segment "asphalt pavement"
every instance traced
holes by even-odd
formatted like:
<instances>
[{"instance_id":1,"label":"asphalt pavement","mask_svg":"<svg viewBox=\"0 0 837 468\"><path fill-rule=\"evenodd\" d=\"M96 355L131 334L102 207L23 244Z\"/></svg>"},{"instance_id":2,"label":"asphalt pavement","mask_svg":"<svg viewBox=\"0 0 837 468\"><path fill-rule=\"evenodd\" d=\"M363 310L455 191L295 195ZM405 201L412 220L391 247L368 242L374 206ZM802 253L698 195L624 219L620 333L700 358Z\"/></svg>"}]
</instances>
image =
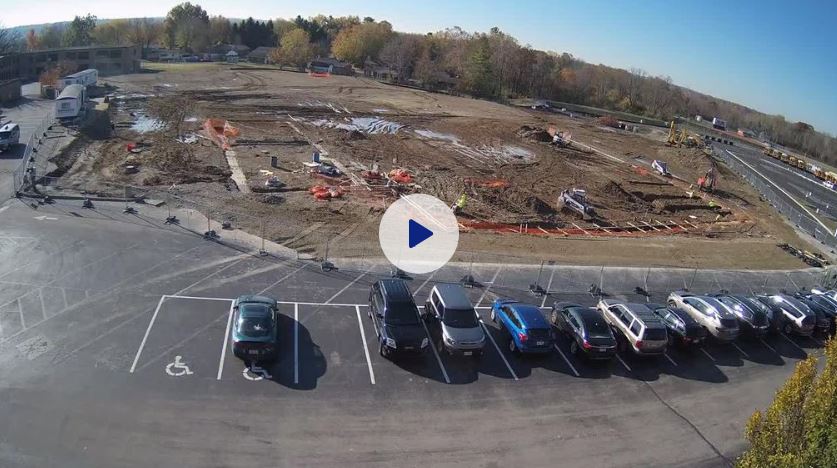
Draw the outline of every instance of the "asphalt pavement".
<instances>
[{"instance_id":1,"label":"asphalt pavement","mask_svg":"<svg viewBox=\"0 0 837 468\"><path fill-rule=\"evenodd\" d=\"M562 466L724 465L744 449L743 425L753 410L765 407L797 361L822 347L819 340L781 335L727 345L712 343L699 352L670 350L665 357L644 360L623 354L609 365L592 364L572 355L564 338L550 356L527 358L509 352L508 337L489 320L490 302L499 297L513 297L548 309L553 300L594 304L589 287L597 284L610 299L663 301L670 290L687 287L694 291L768 292L814 286L820 276L815 270L758 272L492 264L450 264L437 272L407 279L419 305L436 282L453 282L470 273L481 283L467 291L491 337L481 361L455 359L438 350L438 333L428 327L431 349L417 360L394 363L378 355L367 305L369 286L391 272L383 261L334 259L340 270L323 273L318 263L251 253L148 218L124 214L104 204L84 211L75 200L34 207L18 199L0 205L0 457L0 466L108 467L113 466L383 466L402 465L459 466L548 465L560 458ZM248 367L230 354L227 340L232 299L243 293L264 293L281 301L281 356L271 367ZM550 294L534 297L527 289L537 281Z\"/></svg>"}]
</instances>

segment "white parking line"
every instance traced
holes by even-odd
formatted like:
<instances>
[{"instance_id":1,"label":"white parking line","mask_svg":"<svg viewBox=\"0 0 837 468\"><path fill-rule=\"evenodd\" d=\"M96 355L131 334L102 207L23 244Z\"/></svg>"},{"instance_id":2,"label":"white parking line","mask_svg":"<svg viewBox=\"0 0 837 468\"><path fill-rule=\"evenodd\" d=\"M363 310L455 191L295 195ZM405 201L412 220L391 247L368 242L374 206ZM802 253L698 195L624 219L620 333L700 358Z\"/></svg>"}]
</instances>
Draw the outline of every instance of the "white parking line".
<instances>
[{"instance_id":1,"label":"white parking line","mask_svg":"<svg viewBox=\"0 0 837 468\"><path fill-rule=\"evenodd\" d=\"M497 269L497 270L493 276L489 284L484 290L478 301L475 306L475 307L479 307L482 302L486 296L496 280L497 277L502 269L502 266Z\"/></svg>"},{"instance_id":2,"label":"white parking line","mask_svg":"<svg viewBox=\"0 0 837 468\"><path fill-rule=\"evenodd\" d=\"M163 303L167 296L162 296L159 301L150 321L146 331L142 340L139 346L133 362L129 372L132 373L134 372L139 359L147 340L155 321L161 307Z\"/></svg>"},{"instance_id":3,"label":"white parking line","mask_svg":"<svg viewBox=\"0 0 837 468\"><path fill-rule=\"evenodd\" d=\"M21 327L24 331L26 328L24 319L24 315L22 309L22 305L19 297L16 302L17 302L18 310L20 319Z\"/></svg>"},{"instance_id":4,"label":"white parking line","mask_svg":"<svg viewBox=\"0 0 837 468\"><path fill-rule=\"evenodd\" d=\"M309 264L303 264L298 268L291 272L285 275L275 282L268 286L257 294L264 294L268 290L279 284L288 278L294 275L301 270Z\"/></svg>"},{"instance_id":5,"label":"white parking line","mask_svg":"<svg viewBox=\"0 0 837 468\"><path fill-rule=\"evenodd\" d=\"M433 340L427 327L424 320L422 318L421 322L426 334L428 342L439 365L443 375L447 384L450 384L451 382L445 367L435 346Z\"/></svg>"},{"instance_id":6,"label":"white parking line","mask_svg":"<svg viewBox=\"0 0 837 468\"><path fill-rule=\"evenodd\" d=\"M807 352L802 348L798 345L786 335L784 333L780 332L779 334L783 337L790 343L795 347L802 352L807 354Z\"/></svg>"},{"instance_id":7,"label":"white parking line","mask_svg":"<svg viewBox=\"0 0 837 468\"><path fill-rule=\"evenodd\" d=\"M373 385L375 384L375 379L372 365L368 348L362 323L360 311L360 306L355 306L358 322L360 333L362 338L364 351L368 366L370 380Z\"/></svg>"},{"instance_id":8,"label":"white parking line","mask_svg":"<svg viewBox=\"0 0 837 468\"><path fill-rule=\"evenodd\" d=\"M40 303L42 310L42 314L43 320L46 320L47 318L44 301L43 292L43 288L39 288L39 295Z\"/></svg>"},{"instance_id":9,"label":"white parking line","mask_svg":"<svg viewBox=\"0 0 837 468\"><path fill-rule=\"evenodd\" d=\"M734 342L732 343L731 343L743 356L749 359L749 355L742 349L736 344Z\"/></svg>"},{"instance_id":10,"label":"white parking line","mask_svg":"<svg viewBox=\"0 0 837 468\"><path fill-rule=\"evenodd\" d=\"M554 265L553 264L552 269L545 292L544 296L542 301L541 308L545 308L545 303L549 295L550 288L553 281L554 275L556 270L556 266Z\"/></svg>"},{"instance_id":11,"label":"white parking line","mask_svg":"<svg viewBox=\"0 0 837 468\"><path fill-rule=\"evenodd\" d=\"M237 257L238 259L227 265L219 269L184 288L173 294L173 295L177 295L186 291L206 280L213 277L222 272L236 265L250 256L246 254L242 254Z\"/></svg>"},{"instance_id":12,"label":"white parking line","mask_svg":"<svg viewBox=\"0 0 837 468\"><path fill-rule=\"evenodd\" d=\"M700 349L711 361L716 362L715 358L702 347Z\"/></svg>"},{"instance_id":13,"label":"white parking line","mask_svg":"<svg viewBox=\"0 0 837 468\"><path fill-rule=\"evenodd\" d=\"M372 267L371 267L355 278L345 286L336 293L323 304L328 305L332 301L349 288L361 278L367 274L371 271Z\"/></svg>"},{"instance_id":14,"label":"white parking line","mask_svg":"<svg viewBox=\"0 0 837 468\"><path fill-rule=\"evenodd\" d=\"M663 354L664 356L672 365L677 366L679 365L665 352Z\"/></svg>"},{"instance_id":15,"label":"white parking line","mask_svg":"<svg viewBox=\"0 0 837 468\"><path fill-rule=\"evenodd\" d=\"M434 270L422 284L417 288L413 294L416 297L419 293L424 287L434 276L439 270Z\"/></svg>"},{"instance_id":16,"label":"white parking line","mask_svg":"<svg viewBox=\"0 0 837 468\"><path fill-rule=\"evenodd\" d=\"M484 331L492 343L505 364L510 373L515 380L519 380L518 377L512 368L491 334L488 330L487 327L481 318L478 319Z\"/></svg>"},{"instance_id":17,"label":"white parking line","mask_svg":"<svg viewBox=\"0 0 837 468\"><path fill-rule=\"evenodd\" d=\"M294 304L294 383L297 384L299 383L299 364L298 366L299 358L299 347L298 343L299 331L299 323L298 312L299 308L298 304Z\"/></svg>"},{"instance_id":18,"label":"white parking line","mask_svg":"<svg viewBox=\"0 0 837 468\"><path fill-rule=\"evenodd\" d=\"M231 302L229 312L224 339L223 341L217 376L217 380L221 380L222 376L224 360L230 334L231 325L233 320L234 302Z\"/></svg>"},{"instance_id":19,"label":"white parking line","mask_svg":"<svg viewBox=\"0 0 837 468\"><path fill-rule=\"evenodd\" d=\"M763 339L759 338L759 341L766 347L776 354L779 354L775 349L766 342Z\"/></svg>"},{"instance_id":20,"label":"white parking line","mask_svg":"<svg viewBox=\"0 0 837 468\"><path fill-rule=\"evenodd\" d=\"M558 346L557 344L553 344L555 349L563 359L565 362L570 368L577 378L581 375L579 373L566 356L561 350Z\"/></svg>"},{"instance_id":21,"label":"white parking line","mask_svg":"<svg viewBox=\"0 0 837 468\"><path fill-rule=\"evenodd\" d=\"M617 359L628 372L632 372L632 370L624 361L619 355L618 353L614 355Z\"/></svg>"}]
</instances>

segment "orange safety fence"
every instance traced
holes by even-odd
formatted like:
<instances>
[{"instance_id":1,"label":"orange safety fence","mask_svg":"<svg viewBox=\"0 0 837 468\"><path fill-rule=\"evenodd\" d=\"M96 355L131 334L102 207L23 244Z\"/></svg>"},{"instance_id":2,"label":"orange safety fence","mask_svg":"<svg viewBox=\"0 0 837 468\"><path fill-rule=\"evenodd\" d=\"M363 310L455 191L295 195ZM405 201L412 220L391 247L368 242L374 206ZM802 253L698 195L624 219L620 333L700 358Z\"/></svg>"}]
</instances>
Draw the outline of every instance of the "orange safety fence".
<instances>
[{"instance_id":1,"label":"orange safety fence","mask_svg":"<svg viewBox=\"0 0 837 468\"><path fill-rule=\"evenodd\" d=\"M311 72L308 74L312 77L321 78L325 78L330 77L330 73L328 72Z\"/></svg>"},{"instance_id":2,"label":"orange safety fence","mask_svg":"<svg viewBox=\"0 0 837 468\"><path fill-rule=\"evenodd\" d=\"M210 118L205 121L203 127L209 139L216 143L219 147L225 151L229 150L231 144L240 133L239 129L230 125L228 121L224 119L220 119Z\"/></svg>"},{"instance_id":3,"label":"orange safety fence","mask_svg":"<svg viewBox=\"0 0 837 468\"><path fill-rule=\"evenodd\" d=\"M626 227L591 227L583 228L579 227L565 228L560 228L552 226L532 224L519 224L497 223L479 221L461 220L459 225L466 230L486 230L498 233L510 233L527 234L543 236L583 236L606 237L636 237L652 235L668 235L686 233L687 229L680 225L667 223L663 225Z\"/></svg>"},{"instance_id":4,"label":"orange safety fence","mask_svg":"<svg viewBox=\"0 0 837 468\"><path fill-rule=\"evenodd\" d=\"M395 181L395 182L407 184L412 183L413 179L412 175L406 170L402 169L393 169L388 173L389 178Z\"/></svg>"},{"instance_id":5,"label":"orange safety fence","mask_svg":"<svg viewBox=\"0 0 837 468\"><path fill-rule=\"evenodd\" d=\"M469 178L465 178L464 181L465 183L481 187L488 188L507 188L511 186L510 182L506 180L502 179L485 179Z\"/></svg>"}]
</instances>

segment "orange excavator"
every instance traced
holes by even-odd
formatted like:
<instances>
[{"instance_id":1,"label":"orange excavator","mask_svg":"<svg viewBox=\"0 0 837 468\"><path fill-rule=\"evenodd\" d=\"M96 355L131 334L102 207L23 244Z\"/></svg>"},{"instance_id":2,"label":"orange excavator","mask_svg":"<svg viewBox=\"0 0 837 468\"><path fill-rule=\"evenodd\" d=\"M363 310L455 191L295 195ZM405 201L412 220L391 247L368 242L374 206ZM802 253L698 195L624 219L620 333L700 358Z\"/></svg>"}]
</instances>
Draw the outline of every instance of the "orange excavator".
<instances>
[{"instance_id":1,"label":"orange excavator","mask_svg":"<svg viewBox=\"0 0 837 468\"><path fill-rule=\"evenodd\" d=\"M714 165L701 177L697 179L697 183L698 187L701 191L710 192L714 190L716 183L716 169Z\"/></svg>"}]
</instances>

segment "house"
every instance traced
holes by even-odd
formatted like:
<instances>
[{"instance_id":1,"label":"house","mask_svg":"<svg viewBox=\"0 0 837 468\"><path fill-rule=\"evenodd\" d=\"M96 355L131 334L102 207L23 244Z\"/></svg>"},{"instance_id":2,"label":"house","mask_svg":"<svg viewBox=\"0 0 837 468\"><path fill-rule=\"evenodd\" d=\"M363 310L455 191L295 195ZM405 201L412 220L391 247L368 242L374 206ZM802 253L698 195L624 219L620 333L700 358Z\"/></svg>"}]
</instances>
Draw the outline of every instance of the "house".
<instances>
[{"instance_id":1,"label":"house","mask_svg":"<svg viewBox=\"0 0 837 468\"><path fill-rule=\"evenodd\" d=\"M354 76L354 70L351 64L346 62L343 62L334 58L324 58L318 57L307 63L307 70L312 73L326 73L338 75Z\"/></svg>"},{"instance_id":2,"label":"house","mask_svg":"<svg viewBox=\"0 0 837 468\"><path fill-rule=\"evenodd\" d=\"M211 47L208 52L211 53L215 53L224 55L230 51L234 51L238 54L239 58L245 58L249 54L251 50L248 46L240 44L220 44Z\"/></svg>"},{"instance_id":3,"label":"house","mask_svg":"<svg viewBox=\"0 0 837 468\"><path fill-rule=\"evenodd\" d=\"M276 49L273 47L260 46L252 50L247 56L247 61L253 63L263 63L261 64L269 63L271 53Z\"/></svg>"},{"instance_id":4,"label":"house","mask_svg":"<svg viewBox=\"0 0 837 468\"><path fill-rule=\"evenodd\" d=\"M239 55L236 51L232 50L231 50L225 54L225 60L227 63L236 64L239 62Z\"/></svg>"},{"instance_id":5,"label":"house","mask_svg":"<svg viewBox=\"0 0 837 468\"><path fill-rule=\"evenodd\" d=\"M397 81L398 73L390 68L391 67L372 61L371 59L367 58L364 64L363 70L364 76L378 80L393 81Z\"/></svg>"}]
</instances>

